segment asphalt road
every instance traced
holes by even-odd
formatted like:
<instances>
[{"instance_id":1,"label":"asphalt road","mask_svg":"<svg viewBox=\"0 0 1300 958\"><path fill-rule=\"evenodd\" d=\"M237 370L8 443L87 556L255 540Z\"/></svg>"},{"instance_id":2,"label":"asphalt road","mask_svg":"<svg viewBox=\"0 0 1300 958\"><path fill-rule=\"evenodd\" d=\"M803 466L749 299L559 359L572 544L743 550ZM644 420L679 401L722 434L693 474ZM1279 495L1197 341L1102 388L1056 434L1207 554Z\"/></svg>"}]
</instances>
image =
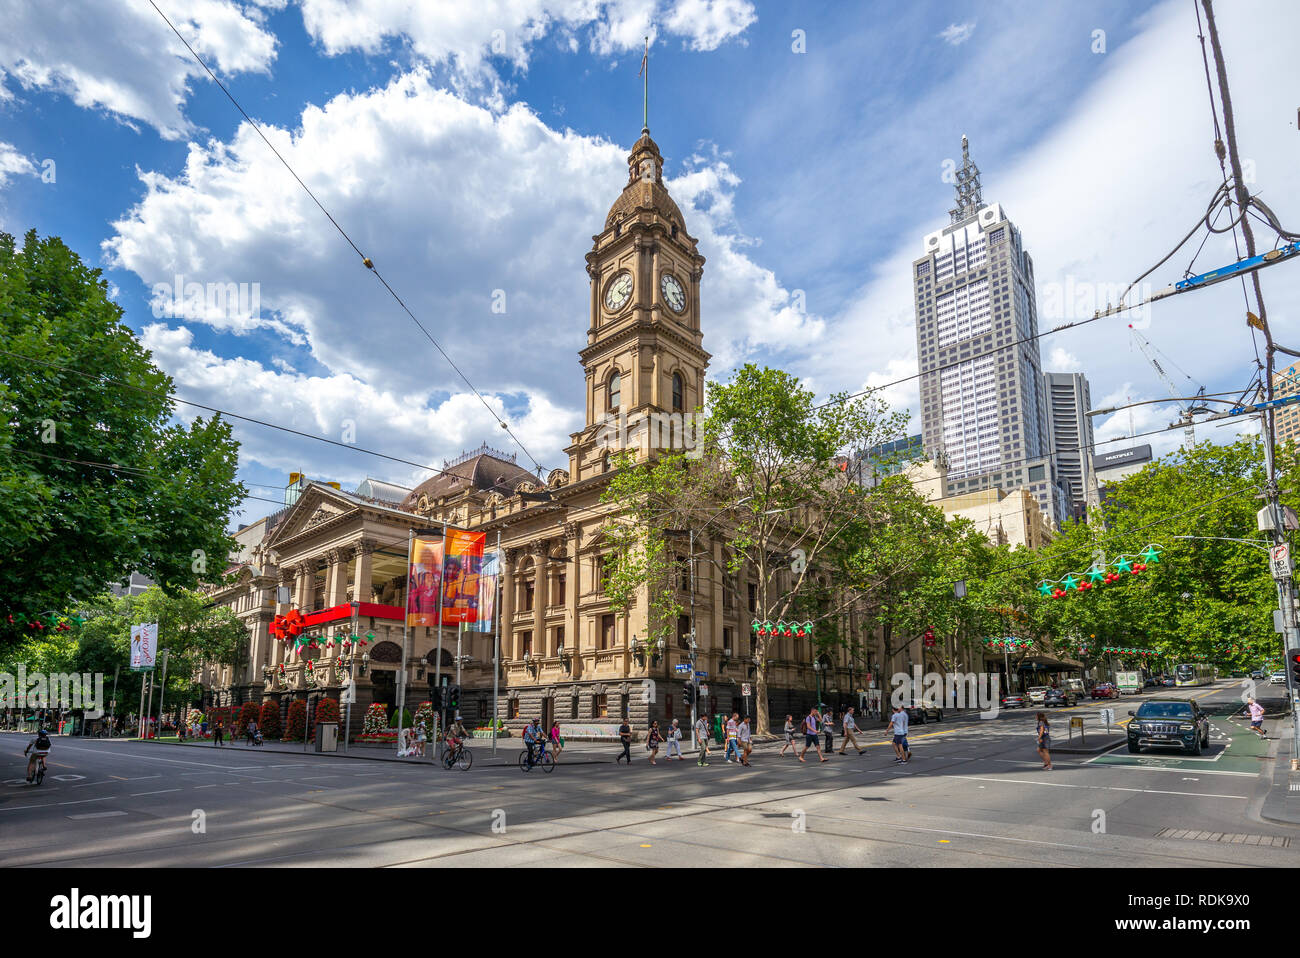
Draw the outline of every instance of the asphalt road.
<instances>
[{"instance_id":1,"label":"asphalt road","mask_svg":"<svg viewBox=\"0 0 1300 958\"><path fill-rule=\"evenodd\" d=\"M44 786L26 785L22 749L30 736L0 734L0 857L7 866L473 866L702 865L731 866L1297 866L1300 849L1271 841L1297 830L1259 820L1270 742L1260 742L1226 712L1238 710L1239 688L1226 682L1213 689L1188 690L1215 713L1212 748L1199 758L1113 752L1097 756L1059 755L1053 772L1043 770L1033 748L1033 711L1005 713L992 721L970 718L912 728L913 761L898 767L880 732L871 732L866 753L801 764L769 747L756 751L749 769L715 760L705 769L690 760L649 766L641 749L634 765L560 765L553 774L486 767L463 771L334 757L104 740L56 739ZM1084 715L1091 734L1103 703L1125 719L1134 697L1054 711L1054 739L1065 740L1065 712ZM1236 842L1207 838L1246 835Z\"/></svg>"}]
</instances>

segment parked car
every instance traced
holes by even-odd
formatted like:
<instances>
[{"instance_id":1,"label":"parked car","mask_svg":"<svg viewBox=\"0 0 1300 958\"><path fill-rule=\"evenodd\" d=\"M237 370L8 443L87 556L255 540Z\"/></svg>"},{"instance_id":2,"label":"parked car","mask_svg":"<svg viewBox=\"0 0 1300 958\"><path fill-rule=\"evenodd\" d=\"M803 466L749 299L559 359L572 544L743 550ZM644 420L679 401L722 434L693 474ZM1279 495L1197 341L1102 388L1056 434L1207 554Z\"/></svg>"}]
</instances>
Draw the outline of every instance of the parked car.
<instances>
[{"instance_id":1,"label":"parked car","mask_svg":"<svg viewBox=\"0 0 1300 958\"><path fill-rule=\"evenodd\" d=\"M1273 672L1269 679L1269 685L1286 685L1286 673L1282 670Z\"/></svg>"},{"instance_id":2,"label":"parked car","mask_svg":"<svg viewBox=\"0 0 1300 958\"><path fill-rule=\"evenodd\" d=\"M1075 692L1069 689L1053 688L1048 688L1045 693L1042 704L1046 707L1059 706L1073 706L1077 704L1078 698Z\"/></svg>"},{"instance_id":3,"label":"parked car","mask_svg":"<svg viewBox=\"0 0 1300 958\"><path fill-rule=\"evenodd\" d=\"M942 722L943 717L943 710L940 706L926 703L922 700L914 700L912 704L904 708L910 723L926 724L930 720Z\"/></svg>"},{"instance_id":4,"label":"parked car","mask_svg":"<svg viewBox=\"0 0 1300 958\"><path fill-rule=\"evenodd\" d=\"M1028 697L1031 704L1038 705L1042 705L1047 691L1047 687L1039 686L1041 687L1032 687L1027 690Z\"/></svg>"},{"instance_id":5,"label":"parked car","mask_svg":"<svg viewBox=\"0 0 1300 958\"><path fill-rule=\"evenodd\" d=\"M1119 691L1112 683L1106 682L1096 683L1092 689L1091 696L1094 700L1099 699L1119 698Z\"/></svg>"},{"instance_id":6,"label":"parked car","mask_svg":"<svg viewBox=\"0 0 1300 958\"><path fill-rule=\"evenodd\" d=\"M1160 687L1162 680L1157 677L1150 677L1145 680L1143 684L1143 688L1156 688Z\"/></svg>"},{"instance_id":7,"label":"parked car","mask_svg":"<svg viewBox=\"0 0 1300 958\"><path fill-rule=\"evenodd\" d=\"M1176 683L1174 678L1170 676L1166 676L1161 683L1163 687L1175 687Z\"/></svg>"},{"instance_id":8,"label":"parked car","mask_svg":"<svg viewBox=\"0 0 1300 958\"><path fill-rule=\"evenodd\" d=\"M1027 707L1028 703L1026 696L1020 693L1008 693L1001 698L1000 703L1002 708L1023 708Z\"/></svg>"},{"instance_id":9,"label":"parked car","mask_svg":"<svg viewBox=\"0 0 1300 958\"><path fill-rule=\"evenodd\" d=\"M1136 710L1129 713L1133 718L1127 730L1129 752L1138 754L1144 747L1179 748L1190 754L1199 755L1209 746L1209 717L1195 701L1162 698L1146 701Z\"/></svg>"}]
</instances>

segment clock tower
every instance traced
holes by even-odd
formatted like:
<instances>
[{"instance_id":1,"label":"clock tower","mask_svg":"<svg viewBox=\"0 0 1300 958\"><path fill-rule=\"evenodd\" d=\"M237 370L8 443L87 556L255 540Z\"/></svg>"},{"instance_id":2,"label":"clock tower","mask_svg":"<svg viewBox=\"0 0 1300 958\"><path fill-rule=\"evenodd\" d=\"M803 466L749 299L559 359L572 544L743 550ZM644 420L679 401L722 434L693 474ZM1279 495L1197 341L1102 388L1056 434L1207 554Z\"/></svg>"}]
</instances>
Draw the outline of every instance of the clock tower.
<instances>
[{"instance_id":1,"label":"clock tower","mask_svg":"<svg viewBox=\"0 0 1300 958\"><path fill-rule=\"evenodd\" d=\"M702 347L699 305L700 281L705 260L697 249L697 241L687 233L681 213L665 187L662 179L663 157L645 128L628 157L628 182L608 213L603 231L593 237L593 247L586 257L590 286L590 320L586 346L579 354L586 380L586 428L570 437L570 474L575 482L599 474L607 469L608 436L623 423L631 427L652 415L689 415L704 403L704 373L710 356Z\"/></svg>"}]
</instances>

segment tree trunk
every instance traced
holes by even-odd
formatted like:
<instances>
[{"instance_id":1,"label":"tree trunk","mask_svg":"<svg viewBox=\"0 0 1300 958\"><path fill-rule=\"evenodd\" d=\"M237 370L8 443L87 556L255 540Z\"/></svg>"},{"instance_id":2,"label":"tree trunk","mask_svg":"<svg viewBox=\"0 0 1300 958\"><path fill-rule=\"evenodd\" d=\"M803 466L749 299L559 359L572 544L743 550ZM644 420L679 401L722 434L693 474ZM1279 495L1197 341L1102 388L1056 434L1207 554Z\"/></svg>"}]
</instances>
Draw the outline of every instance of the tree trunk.
<instances>
[{"instance_id":1,"label":"tree trunk","mask_svg":"<svg viewBox=\"0 0 1300 958\"><path fill-rule=\"evenodd\" d=\"M770 730L770 722L767 692L767 663L766 650L767 642L766 637L759 637L756 647L756 653L758 660L755 677L755 714L756 726L754 734L759 735L767 735Z\"/></svg>"}]
</instances>

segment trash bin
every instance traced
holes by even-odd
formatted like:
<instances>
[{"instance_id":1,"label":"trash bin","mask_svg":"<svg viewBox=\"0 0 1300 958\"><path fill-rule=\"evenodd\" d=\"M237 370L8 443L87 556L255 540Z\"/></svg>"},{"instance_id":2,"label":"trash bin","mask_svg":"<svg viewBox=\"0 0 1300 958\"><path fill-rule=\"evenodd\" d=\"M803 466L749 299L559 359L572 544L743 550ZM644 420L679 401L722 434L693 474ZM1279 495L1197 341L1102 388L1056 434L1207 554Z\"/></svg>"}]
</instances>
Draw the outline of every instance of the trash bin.
<instances>
[{"instance_id":1,"label":"trash bin","mask_svg":"<svg viewBox=\"0 0 1300 958\"><path fill-rule=\"evenodd\" d=\"M316 727L315 752L336 752L338 743L338 722L319 722Z\"/></svg>"}]
</instances>

